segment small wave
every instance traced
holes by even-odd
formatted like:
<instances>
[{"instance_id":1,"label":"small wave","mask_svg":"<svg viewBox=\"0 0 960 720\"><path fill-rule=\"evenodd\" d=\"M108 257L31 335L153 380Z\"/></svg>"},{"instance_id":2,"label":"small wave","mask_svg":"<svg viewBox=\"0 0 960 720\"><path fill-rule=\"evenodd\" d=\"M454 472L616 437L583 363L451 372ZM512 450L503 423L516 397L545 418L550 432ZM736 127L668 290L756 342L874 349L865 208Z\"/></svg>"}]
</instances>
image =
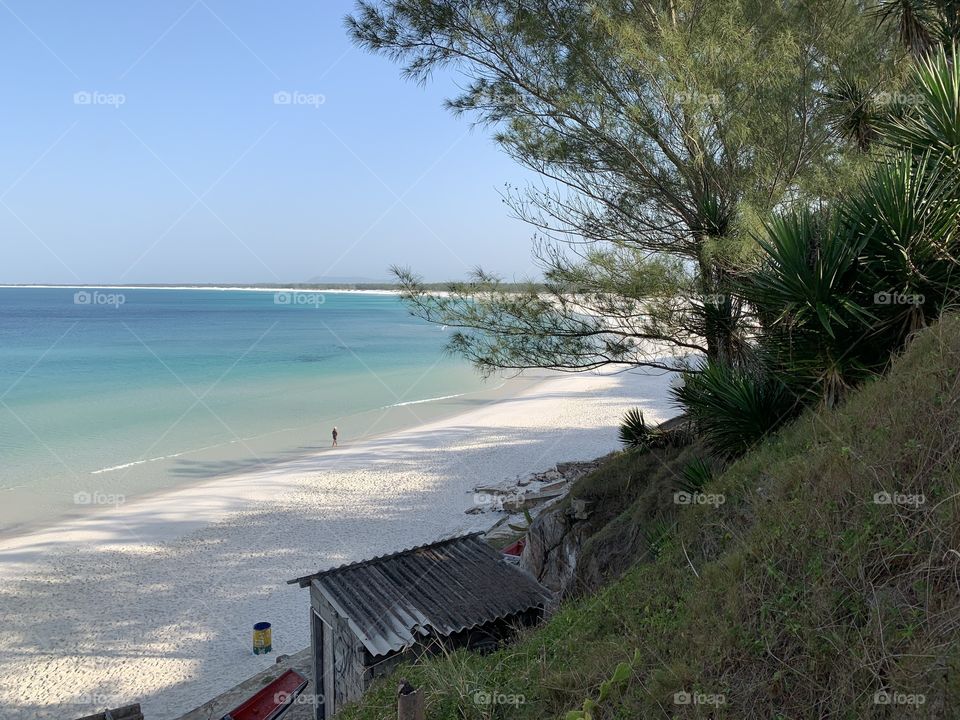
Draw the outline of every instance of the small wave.
<instances>
[{"instance_id":1,"label":"small wave","mask_svg":"<svg viewBox=\"0 0 960 720\"><path fill-rule=\"evenodd\" d=\"M395 407L399 407L426 403L436 401L461 397L471 394L472 393L461 393L449 395L429 398L418 400L402 402L384 406L379 409L385 409Z\"/></svg>"},{"instance_id":2,"label":"small wave","mask_svg":"<svg viewBox=\"0 0 960 720\"><path fill-rule=\"evenodd\" d=\"M141 460L96 470L89 473L92 475L96 475L110 472L134 466L146 463L149 460Z\"/></svg>"},{"instance_id":3,"label":"small wave","mask_svg":"<svg viewBox=\"0 0 960 720\"><path fill-rule=\"evenodd\" d=\"M92 476L116 471L148 463L174 458L193 453L233 444L241 443L281 432L288 432L304 426L294 426L296 427L283 428L245 438L236 438L200 448L147 459L142 459L96 470L89 472ZM390 408L408 406L462 397L475 394L475 391L401 402L383 406L378 410L385 410ZM506 383L501 383L495 390L501 387Z\"/></svg>"},{"instance_id":4,"label":"small wave","mask_svg":"<svg viewBox=\"0 0 960 720\"><path fill-rule=\"evenodd\" d=\"M386 409L394 407L398 407L421 404L431 402L448 399L451 399L475 394L480 391L475 391L471 392L468 392L429 398L418 400L402 402L384 406L378 409ZM491 389L493 390L497 390L503 387L506 383L505 382Z\"/></svg>"},{"instance_id":5,"label":"small wave","mask_svg":"<svg viewBox=\"0 0 960 720\"><path fill-rule=\"evenodd\" d=\"M152 462L178 457L186 453L178 453L174 454L139 460L99 469L90 472L91 475L96 475L115 471Z\"/></svg>"}]
</instances>

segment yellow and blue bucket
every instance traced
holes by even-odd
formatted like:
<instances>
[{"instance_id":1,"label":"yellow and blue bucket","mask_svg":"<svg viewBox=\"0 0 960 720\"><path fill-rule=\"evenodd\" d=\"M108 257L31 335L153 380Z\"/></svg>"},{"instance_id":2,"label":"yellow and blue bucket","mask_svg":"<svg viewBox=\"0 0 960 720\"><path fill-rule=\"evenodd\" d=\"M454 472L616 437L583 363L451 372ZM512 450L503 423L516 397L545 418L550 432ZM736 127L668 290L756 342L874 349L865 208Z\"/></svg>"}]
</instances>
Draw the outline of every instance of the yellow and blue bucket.
<instances>
[{"instance_id":1,"label":"yellow and blue bucket","mask_svg":"<svg viewBox=\"0 0 960 720\"><path fill-rule=\"evenodd\" d=\"M253 627L253 653L258 655L272 652L272 632L271 623L265 622L258 622Z\"/></svg>"}]
</instances>

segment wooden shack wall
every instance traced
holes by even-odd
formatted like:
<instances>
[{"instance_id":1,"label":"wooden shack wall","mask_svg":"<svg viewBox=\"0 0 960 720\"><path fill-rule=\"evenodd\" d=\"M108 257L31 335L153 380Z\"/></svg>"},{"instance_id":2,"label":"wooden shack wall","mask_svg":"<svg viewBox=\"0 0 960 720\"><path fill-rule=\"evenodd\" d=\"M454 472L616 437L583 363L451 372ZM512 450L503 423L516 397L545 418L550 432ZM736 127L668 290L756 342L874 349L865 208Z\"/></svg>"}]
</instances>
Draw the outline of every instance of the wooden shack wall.
<instances>
[{"instance_id":1,"label":"wooden shack wall","mask_svg":"<svg viewBox=\"0 0 960 720\"><path fill-rule=\"evenodd\" d=\"M312 637L312 646L314 650L315 685L323 697L322 707L318 701L316 716L317 720L326 720L345 704L360 698L365 691L367 682L366 661L366 649L350 628L346 619L341 617L317 589L311 585L311 604L313 612L317 613L323 626L323 639ZM311 634L316 635L316 624ZM323 678L319 677L321 666Z\"/></svg>"}]
</instances>

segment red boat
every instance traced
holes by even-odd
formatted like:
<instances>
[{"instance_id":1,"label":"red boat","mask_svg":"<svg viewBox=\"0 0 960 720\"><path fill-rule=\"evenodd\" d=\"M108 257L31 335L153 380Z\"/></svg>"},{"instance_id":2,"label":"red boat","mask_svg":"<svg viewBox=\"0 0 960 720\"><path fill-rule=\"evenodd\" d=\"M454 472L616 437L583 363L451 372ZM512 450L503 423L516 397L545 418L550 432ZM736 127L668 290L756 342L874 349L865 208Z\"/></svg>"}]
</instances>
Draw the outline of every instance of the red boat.
<instances>
[{"instance_id":1,"label":"red boat","mask_svg":"<svg viewBox=\"0 0 960 720\"><path fill-rule=\"evenodd\" d=\"M308 682L304 676L293 670L287 670L272 682L265 686L254 695L236 708L225 715L221 720L275 720L282 716L306 686Z\"/></svg>"},{"instance_id":2,"label":"red boat","mask_svg":"<svg viewBox=\"0 0 960 720\"><path fill-rule=\"evenodd\" d=\"M526 543L526 538L522 538L501 550L503 554L513 556L520 556Z\"/></svg>"}]
</instances>

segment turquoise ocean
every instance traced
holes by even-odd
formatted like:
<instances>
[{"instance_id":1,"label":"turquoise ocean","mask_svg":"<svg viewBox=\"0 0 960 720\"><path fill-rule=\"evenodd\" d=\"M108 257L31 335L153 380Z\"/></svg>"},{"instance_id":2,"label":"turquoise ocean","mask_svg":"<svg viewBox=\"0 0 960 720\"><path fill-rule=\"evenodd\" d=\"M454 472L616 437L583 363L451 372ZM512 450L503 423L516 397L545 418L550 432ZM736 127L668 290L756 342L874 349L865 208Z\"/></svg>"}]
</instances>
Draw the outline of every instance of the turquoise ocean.
<instances>
[{"instance_id":1,"label":"turquoise ocean","mask_svg":"<svg viewBox=\"0 0 960 720\"><path fill-rule=\"evenodd\" d=\"M345 443L411 426L483 401L497 383L485 383L467 363L444 354L447 330L412 317L397 296L386 294L189 289L0 288L0 536L82 512L120 495L125 499L256 468L327 448L334 424Z\"/></svg>"}]
</instances>

